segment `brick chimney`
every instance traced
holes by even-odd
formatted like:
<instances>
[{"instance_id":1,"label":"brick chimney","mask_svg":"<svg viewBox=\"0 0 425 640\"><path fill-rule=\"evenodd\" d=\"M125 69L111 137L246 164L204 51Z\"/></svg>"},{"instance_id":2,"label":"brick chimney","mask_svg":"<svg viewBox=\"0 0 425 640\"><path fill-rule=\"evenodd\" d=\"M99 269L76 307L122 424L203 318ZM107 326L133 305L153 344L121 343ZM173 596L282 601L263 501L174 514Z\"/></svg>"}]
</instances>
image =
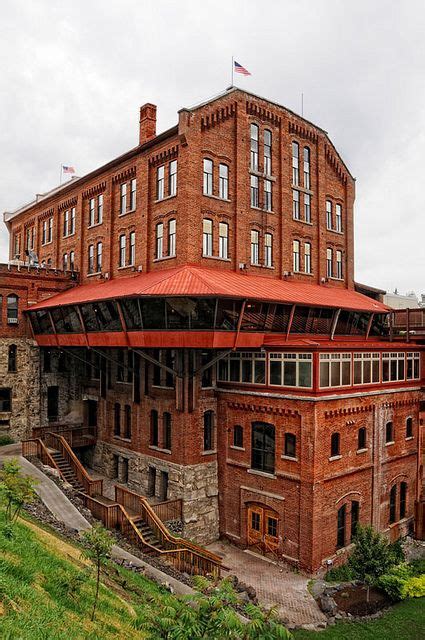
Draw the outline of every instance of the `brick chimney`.
<instances>
[{"instance_id":1,"label":"brick chimney","mask_svg":"<svg viewBox=\"0 0 425 640\"><path fill-rule=\"evenodd\" d=\"M150 140L156 136L156 116L157 108L155 104L147 103L140 108L139 135L139 144L143 144Z\"/></svg>"}]
</instances>

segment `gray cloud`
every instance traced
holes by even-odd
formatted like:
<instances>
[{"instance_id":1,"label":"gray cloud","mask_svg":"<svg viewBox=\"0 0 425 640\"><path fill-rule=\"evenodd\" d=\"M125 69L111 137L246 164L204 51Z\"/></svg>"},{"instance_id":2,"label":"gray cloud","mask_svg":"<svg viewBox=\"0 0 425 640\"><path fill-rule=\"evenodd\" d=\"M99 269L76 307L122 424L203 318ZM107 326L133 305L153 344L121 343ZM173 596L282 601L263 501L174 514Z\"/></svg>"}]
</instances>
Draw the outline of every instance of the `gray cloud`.
<instances>
[{"instance_id":1,"label":"gray cloud","mask_svg":"<svg viewBox=\"0 0 425 640\"><path fill-rule=\"evenodd\" d=\"M177 109L209 97L229 85L231 54L254 74L250 78L237 78L238 85L300 111L300 94L304 92L304 115L327 130L357 180L356 221L356 279L373 285L390 288L425 290L424 269L423 163L425 142L425 50L424 39L425 7L422 1L366 0L270 0L266 5L252 0L213 1L122 0L114 3L77 0L55 4L49 0L3 0L0 32L0 211L13 209L58 183L60 162L76 164L79 176L137 144L138 107L147 100L158 104L160 131L176 123ZM0 232L0 259L7 259L7 235L3 227Z\"/></svg>"}]
</instances>

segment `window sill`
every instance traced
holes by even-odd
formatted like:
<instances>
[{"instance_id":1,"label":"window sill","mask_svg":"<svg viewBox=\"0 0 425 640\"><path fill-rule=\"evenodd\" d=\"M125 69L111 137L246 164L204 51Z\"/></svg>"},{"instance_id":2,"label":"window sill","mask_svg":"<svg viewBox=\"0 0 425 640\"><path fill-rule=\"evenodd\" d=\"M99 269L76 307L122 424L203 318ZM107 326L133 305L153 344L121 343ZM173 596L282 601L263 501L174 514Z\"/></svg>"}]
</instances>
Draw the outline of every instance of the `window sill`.
<instances>
[{"instance_id":1,"label":"window sill","mask_svg":"<svg viewBox=\"0 0 425 640\"><path fill-rule=\"evenodd\" d=\"M409 436L405 437L406 442L407 441L410 441L414 439L414 436Z\"/></svg>"},{"instance_id":2,"label":"window sill","mask_svg":"<svg viewBox=\"0 0 425 640\"><path fill-rule=\"evenodd\" d=\"M337 455L329 457L329 461L331 462L332 461L340 460L342 457L342 455L340 454L338 455Z\"/></svg>"},{"instance_id":3,"label":"window sill","mask_svg":"<svg viewBox=\"0 0 425 640\"><path fill-rule=\"evenodd\" d=\"M202 254L202 258L210 259L214 260L218 260L226 262L231 262L231 259L229 258L224 258L217 256L213 256Z\"/></svg>"},{"instance_id":4,"label":"window sill","mask_svg":"<svg viewBox=\"0 0 425 640\"><path fill-rule=\"evenodd\" d=\"M115 380L116 384L120 384L131 385L132 383L133 382L123 381Z\"/></svg>"},{"instance_id":5,"label":"window sill","mask_svg":"<svg viewBox=\"0 0 425 640\"><path fill-rule=\"evenodd\" d=\"M300 218L293 217L293 221L295 221L306 225L313 226L313 223Z\"/></svg>"},{"instance_id":6,"label":"window sill","mask_svg":"<svg viewBox=\"0 0 425 640\"><path fill-rule=\"evenodd\" d=\"M234 445L229 445L229 449L230 448L234 450L241 451L245 451L245 447L241 447Z\"/></svg>"},{"instance_id":7,"label":"window sill","mask_svg":"<svg viewBox=\"0 0 425 640\"><path fill-rule=\"evenodd\" d=\"M231 202L230 198L222 198L219 196L214 195L212 194L208 194L203 192L203 196L217 200L218 200L221 202L226 202L230 203Z\"/></svg>"},{"instance_id":8,"label":"window sill","mask_svg":"<svg viewBox=\"0 0 425 640\"><path fill-rule=\"evenodd\" d=\"M204 451L200 454L203 456L211 455L216 454L217 454L217 450L215 449L211 450Z\"/></svg>"},{"instance_id":9,"label":"window sill","mask_svg":"<svg viewBox=\"0 0 425 640\"><path fill-rule=\"evenodd\" d=\"M128 265L120 266L119 265L118 270L135 269L135 265L131 264L132 265Z\"/></svg>"},{"instance_id":10,"label":"window sill","mask_svg":"<svg viewBox=\"0 0 425 640\"><path fill-rule=\"evenodd\" d=\"M385 445L386 446L390 446L395 444L395 441L388 441L390 442L386 442Z\"/></svg>"},{"instance_id":11,"label":"window sill","mask_svg":"<svg viewBox=\"0 0 425 640\"><path fill-rule=\"evenodd\" d=\"M291 187L294 190L300 191L300 192L308 194L313 195L314 192L310 189L308 189L300 185L298 185L292 184Z\"/></svg>"},{"instance_id":12,"label":"window sill","mask_svg":"<svg viewBox=\"0 0 425 640\"><path fill-rule=\"evenodd\" d=\"M172 387L164 385L152 385L152 388L161 389L172 390L175 388L173 387ZM158 365L153 365L156 366L160 366Z\"/></svg>"},{"instance_id":13,"label":"window sill","mask_svg":"<svg viewBox=\"0 0 425 640\"><path fill-rule=\"evenodd\" d=\"M339 231L335 229L327 227L327 231L329 231L338 235L344 236L344 232L343 231Z\"/></svg>"},{"instance_id":14,"label":"window sill","mask_svg":"<svg viewBox=\"0 0 425 640\"><path fill-rule=\"evenodd\" d=\"M68 234L64 235L63 236L64 241L65 239L72 238L74 235L75 237L75 232L71 233Z\"/></svg>"},{"instance_id":15,"label":"window sill","mask_svg":"<svg viewBox=\"0 0 425 640\"><path fill-rule=\"evenodd\" d=\"M166 196L166 197L161 198L154 200L154 204L157 204L174 198L177 196L177 192L176 194Z\"/></svg>"},{"instance_id":16,"label":"window sill","mask_svg":"<svg viewBox=\"0 0 425 640\"><path fill-rule=\"evenodd\" d=\"M341 278L332 276L328 276L329 279L335 281L344 282L345 280L345 278Z\"/></svg>"},{"instance_id":17,"label":"window sill","mask_svg":"<svg viewBox=\"0 0 425 640\"><path fill-rule=\"evenodd\" d=\"M88 225L88 229L92 229L100 226L103 224L103 219L102 221L95 223L91 225Z\"/></svg>"},{"instance_id":18,"label":"window sill","mask_svg":"<svg viewBox=\"0 0 425 640\"><path fill-rule=\"evenodd\" d=\"M135 212L136 210L136 208L132 208L134 209L130 209L124 212L120 212L118 215L118 219L119 218L125 217L125 216Z\"/></svg>"},{"instance_id":19,"label":"window sill","mask_svg":"<svg viewBox=\"0 0 425 640\"><path fill-rule=\"evenodd\" d=\"M272 479L276 479L277 477L274 473L270 473L254 469L250 468L248 470L247 468L247 473L254 474L252 475L257 475L268 478Z\"/></svg>"},{"instance_id":20,"label":"window sill","mask_svg":"<svg viewBox=\"0 0 425 640\"><path fill-rule=\"evenodd\" d=\"M356 454L360 454L364 453L368 451L368 448L361 448L363 449L358 449L356 453Z\"/></svg>"},{"instance_id":21,"label":"window sill","mask_svg":"<svg viewBox=\"0 0 425 640\"><path fill-rule=\"evenodd\" d=\"M152 261L155 263L168 260L175 258L176 258L176 254L172 255L166 256L164 256L157 258L156 258Z\"/></svg>"},{"instance_id":22,"label":"window sill","mask_svg":"<svg viewBox=\"0 0 425 640\"><path fill-rule=\"evenodd\" d=\"M162 448L158 446L153 445L149 445L148 447L151 451L152 450L167 454L167 455L171 455L171 450L169 449Z\"/></svg>"},{"instance_id":23,"label":"window sill","mask_svg":"<svg viewBox=\"0 0 425 640\"><path fill-rule=\"evenodd\" d=\"M41 243L41 246L44 247L52 244L53 242L53 240L48 241L50 242Z\"/></svg>"},{"instance_id":24,"label":"window sill","mask_svg":"<svg viewBox=\"0 0 425 640\"><path fill-rule=\"evenodd\" d=\"M289 461L298 462L298 459L299 458L286 455L282 455L280 456L282 460L287 460Z\"/></svg>"},{"instance_id":25,"label":"window sill","mask_svg":"<svg viewBox=\"0 0 425 640\"><path fill-rule=\"evenodd\" d=\"M275 176L267 174L268 173L263 172L250 168L249 173L252 175L269 180L270 181L275 182L278 180Z\"/></svg>"},{"instance_id":26,"label":"window sill","mask_svg":"<svg viewBox=\"0 0 425 640\"><path fill-rule=\"evenodd\" d=\"M87 277L93 277L102 275L102 272L100 271L97 272L89 273L88 272Z\"/></svg>"},{"instance_id":27,"label":"window sill","mask_svg":"<svg viewBox=\"0 0 425 640\"><path fill-rule=\"evenodd\" d=\"M258 206L250 205L250 208L254 210L259 211L265 213L272 214L276 213L272 210L271 210L264 208Z\"/></svg>"},{"instance_id":28,"label":"window sill","mask_svg":"<svg viewBox=\"0 0 425 640\"><path fill-rule=\"evenodd\" d=\"M127 438L119 435L115 435L114 433L114 440L117 440L128 443L131 443L131 438Z\"/></svg>"}]
</instances>

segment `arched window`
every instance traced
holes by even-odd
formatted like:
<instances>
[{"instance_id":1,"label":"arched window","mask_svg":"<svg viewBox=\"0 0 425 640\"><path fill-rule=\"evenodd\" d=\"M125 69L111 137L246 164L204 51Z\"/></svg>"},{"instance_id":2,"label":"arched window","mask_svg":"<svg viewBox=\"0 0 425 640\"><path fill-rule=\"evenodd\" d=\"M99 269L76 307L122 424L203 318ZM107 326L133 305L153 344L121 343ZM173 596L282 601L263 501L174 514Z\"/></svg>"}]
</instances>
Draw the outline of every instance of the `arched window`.
<instances>
[{"instance_id":1,"label":"arched window","mask_svg":"<svg viewBox=\"0 0 425 640\"><path fill-rule=\"evenodd\" d=\"M358 431L358 450L362 450L366 448L366 429L365 427L361 427Z\"/></svg>"},{"instance_id":2,"label":"arched window","mask_svg":"<svg viewBox=\"0 0 425 640\"><path fill-rule=\"evenodd\" d=\"M212 159L204 158L203 163L203 193L206 195L213 195L213 164Z\"/></svg>"},{"instance_id":3,"label":"arched window","mask_svg":"<svg viewBox=\"0 0 425 640\"><path fill-rule=\"evenodd\" d=\"M253 123L250 127L250 150L251 170L258 171L258 153L259 131L259 126Z\"/></svg>"},{"instance_id":4,"label":"arched window","mask_svg":"<svg viewBox=\"0 0 425 640\"><path fill-rule=\"evenodd\" d=\"M310 189L310 150L308 147L304 147L303 154L303 164L304 184L304 188L309 189Z\"/></svg>"},{"instance_id":5,"label":"arched window","mask_svg":"<svg viewBox=\"0 0 425 640\"><path fill-rule=\"evenodd\" d=\"M64 254L63 255L63 271L67 271L68 269L68 254L66 253Z\"/></svg>"},{"instance_id":6,"label":"arched window","mask_svg":"<svg viewBox=\"0 0 425 640\"><path fill-rule=\"evenodd\" d=\"M227 223L221 222L219 224L219 257L223 259L228 259L228 246L229 226Z\"/></svg>"},{"instance_id":7,"label":"arched window","mask_svg":"<svg viewBox=\"0 0 425 640\"><path fill-rule=\"evenodd\" d=\"M229 167L225 164L219 164L219 198L228 200L229 194L228 187L229 177Z\"/></svg>"},{"instance_id":8,"label":"arched window","mask_svg":"<svg viewBox=\"0 0 425 640\"><path fill-rule=\"evenodd\" d=\"M299 185L299 144L295 140L292 144L292 183L295 187Z\"/></svg>"},{"instance_id":9,"label":"arched window","mask_svg":"<svg viewBox=\"0 0 425 640\"><path fill-rule=\"evenodd\" d=\"M209 410L209 411L204 412L203 421L203 447L204 451L209 451L213 449L214 445L214 415L213 411Z\"/></svg>"},{"instance_id":10,"label":"arched window","mask_svg":"<svg viewBox=\"0 0 425 640\"><path fill-rule=\"evenodd\" d=\"M408 417L406 420L406 436L404 437L408 438L413 437L413 421L412 417Z\"/></svg>"},{"instance_id":11,"label":"arched window","mask_svg":"<svg viewBox=\"0 0 425 640\"><path fill-rule=\"evenodd\" d=\"M150 421L150 445L153 446L158 446L158 414L157 410L151 410Z\"/></svg>"},{"instance_id":12,"label":"arched window","mask_svg":"<svg viewBox=\"0 0 425 640\"><path fill-rule=\"evenodd\" d=\"M13 344L9 346L8 351L8 372L16 372L17 370L17 348L15 344Z\"/></svg>"},{"instance_id":13,"label":"arched window","mask_svg":"<svg viewBox=\"0 0 425 640\"><path fill-rule=\"evenodd\" d=\"M389 520L390 524L395 522L396 520L396 506L397 490L397 486L395 485L391 488L390 495L390 503L389 508L390 506L389 515Z\"/></svg>"},{"instance_id":14,"label":"arched window","mask_svg":"<svg viewBox=\"0 0 425 640\"><path fill-rule=\"evenodd\" d=\"M171 450L172 444L172 418L170 412L164 412L163 417L163 445L166 450Z\"/></svg>"},{"instance_id":15,"label":"arched window","mask_svg":"<svg viewBox=\"0 0 425 640\"><path fill-rule=\"evenodd\" d=\"M357 530L357 526L359 522L359 513L360 505L359 501L354 501L354 499L351 503L351 542L355 536Z\"/></svg>"},{"instance_id":16,"label":"arched window","mask_svg":"<svg viewBox=\"0 0 425 640\"><path fill-rule=\"evenodd\" d=\"M127 439L131 439L132 433L132 417L131 406L129 405L125 405L125 422L124 437Z\"/></svg>"},{"instance_id":17,"label":"arched window","mask_svg":"<svg viewBox=\"0 0 425 640\"><path fill-rule=\"evenodd\" d=\"M292 433L286 433L285 435L284 448L284 455L293 458L297 457L296 456L296 436Z\"/></svg>"},{"instance_id":18,"label":"arched window","mask_svg":"<svg viewBox=\"0 0 425 640\"><path fill-rule=\"evenodd\" d=\"M252 425L252 441L251 464L252 469L254 469L273 474L275 467L275 427L271 424L259 422L254 422Z\"/></svg>"},{"instance_id":19,"label":"arched window","mask_svg":"<svg viewBox=\"0 0 425 640\"><path fill-rule=\"evenodd\" d=\"M11 294L7 296L7 320L8 324L18 324L18 303L19 299L16 294Z\"/></svg>"},{"instance_id":20,"label":"arched window","mask_svg":"<svg viewBox=\"0 0 425 640\"><path fill-rule=\"evenodd\" d=\"M393 423L394 422L390 421L386 423L385 432L385 442L388 443L392 443L394 440L394 436Z\"/></svg>"},{"instance_id":21,"label":"arched window","mask_svg":"<svg viewBox=\"0 0 425 640\"><path fill-rule=\"evenodd\" d=\"M163 256L163 243L164 227L163 223L158 223L156 226L156 256L155 254L156 259L161 259Z\"/></svg>"},{"instance_id":22,"label":"arched window","mask_svg":"<svg viewBox=\"0 0 425 640\"><path fill-rule=\"evenodd\" d=\"M171 256L175 256L176 254L176 220L174 219L170 219L168 225L168 255Z\"/></svg>"},{"instance_id":23,"label":"arched window","mask_svg":"<svg viewBox=\"0 0 425 640\"><path fill-rule=\"evenodd\" d=\"M337 548L341 548L345 546L346 528L346 505L344 504L338 509L337 518Z\"/></svg>"},{"instance_id":24,"label":"arched window","mask_svg":"<svg viewBox=\"0 0 425 640\"><path fill-rule=\"evenodd\" d=\"M273 267L273 235L270 233L265 233L264 238L264 263L266 267Z\"/></svg>"},{"instance_id":25,"label":"arched window","mask_svg":"<svg viewBox=\"0 0 425 640\"><path fill-rule=\"evenodd\" d=\"M401 482L400 485L400 503L399 507L400 519L402 519L406 517L407 507L407 483L405 482Z\"/></svg>"},{"instance_id":26,"label":"arched window","mask_svg":"<svg viewBox=\"0 0 425 640\"><path fill-rule=\"evenodd\" d=\"M340 455L340 435L338 432L334 432L331 436L331 457L337 456Z\"/></svg>"},{"instance_id":27,"label":"arched window","mask_svg":"<svg viewBox=\"0 0 425 640\"><path fill-rule=\"evenodd\" d=\"M235 425L233 429L233 446L240 448L243 448L243 429L241 425Z\"/></svg>"},{"instance_id":28,"label":"arched window","mask_svg":"<svg viewBox=\"0 0 425 640\"><path fill-rule=\"evenodd\" d=\"M114 435L116 436L120 436L121 432L121 407L119 403L115 403L114 408Z\"/></svg>"},{"instance_id":29,"label":"arched window","mask_svg":"<svg viewBox=\"0 0 425 640\"><path fill-rule=\"evenodd\" d=\"M94 246L92 243L88 248L88 274L90 274L94 273Z\"/></svg>"},{"instance_id":30,"label":"arched window","mask_svg":"<svg viewBox=\"0 0 425 640\"><path fill-rule=\"evenodd\" d=\"M259 263L259 230L251 230L251 264L256 265L260 264Z\"/></svg>"},{"instance_id":31,"label":"arched window","mask_svg":"<svg viewBox=\"0 0 425 640\"><path fill-rule=\"evenodd\" d=\"M264 156L263 163L264 161L263 168L264 174L269 176L272 175L272 135L271 131L266 129L264 132Z\"/></svg>"},{"instance_id":32,"label":"arched window","mask_svg":"<svg viewBox=\"0 0 425 640\"><path fill-rule=\"evenodd\" d=\"M213 223L211 219L203 219L203 256L213 256Z\"/></svg>"}]
</instances>

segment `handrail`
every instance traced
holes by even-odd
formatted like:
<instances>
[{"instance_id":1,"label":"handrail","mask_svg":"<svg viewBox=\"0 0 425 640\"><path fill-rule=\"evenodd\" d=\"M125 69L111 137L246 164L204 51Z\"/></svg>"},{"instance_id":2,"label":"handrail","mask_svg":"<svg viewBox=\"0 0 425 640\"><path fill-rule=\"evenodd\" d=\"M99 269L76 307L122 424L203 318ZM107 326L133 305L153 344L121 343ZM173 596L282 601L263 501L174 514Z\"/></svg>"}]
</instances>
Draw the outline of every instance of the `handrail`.
<instances>
[{"instance_id":1,"label":"handrail","mask_svg":"<svg viewBox=\"0 0 425 640\"><path fill-rule=\"evenodd\" d=\"M31 443L35 443L37 446L36 455L41 461L44 465L47 458L50 466L59 472L60 476L65 480L63 473L51 455L44 443L40 438L32 438L21 442L22 450L22 454L24 458L32 454L26 452L25 449L28 449L24 445Z\"/></svg>"},{"instance_id":2,"label":"handrail","mask_svg":"<svg viewBox=\"0 0 425 640\"><path fill-rule=\"evenodd\" d=\"M50 437L57 444L59 444L59 451L67 461L72 465L77 478L89 495L92 496L96 494L102 494L103 486L103 479L96 480L92 479L74 453L69 444L63 436L48 431L45 435Z\"/></svg>"}]
</instances>

